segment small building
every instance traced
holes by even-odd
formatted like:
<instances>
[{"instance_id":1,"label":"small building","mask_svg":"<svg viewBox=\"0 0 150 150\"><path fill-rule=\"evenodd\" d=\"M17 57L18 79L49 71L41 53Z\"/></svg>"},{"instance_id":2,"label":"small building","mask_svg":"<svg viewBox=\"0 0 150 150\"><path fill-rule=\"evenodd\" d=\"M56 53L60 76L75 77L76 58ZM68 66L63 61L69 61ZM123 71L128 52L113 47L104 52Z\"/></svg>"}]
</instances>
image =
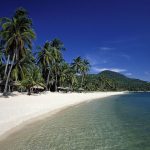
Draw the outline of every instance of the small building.
<instances>
[{"instance_id":1,"label":"small building","mask_svg":"<svg viewBox=\"0 0 150 150\"><path fill-rule=\"evenodd\" d=\"M80 91L80 93L84 91L84 89L83 88L79 88L78 91L79 93Z\"/></svg>"},{"instance_id":2,"label":"small building","mask_svg":"<svg viewBox=\"0 0 150 150\"><path fill-rule=\"evenodd\" d=\"M20 85L21 85L20 82L16 81L9 81L8 84L8 92L12 92L17 90ZM4 80L0 80L0 92L3 92L5 87L6 81Z\"/></svg>"},{"instance_id":3,"label":"small building","mask_svg":"<svg viewBox=\"0 0 150 150\"><path fill-rule=\"evenodd\" d=\"M59 87L57 88L59 92L60 91L61 91L66 93L70 91L72 91L72 89L68 87Z\"/></svg>"},{"instance_id":4,"label":"small building","mask_svg":"<svg viewBox=\"0 0 150 150\"><path fill-rule=\"evenodd\" d=\"M39 85L33 85L35 86L31 87L31 90L35 93L43 92L44 91L44 87L43 87Z\"/></svg>"}]
</instances>

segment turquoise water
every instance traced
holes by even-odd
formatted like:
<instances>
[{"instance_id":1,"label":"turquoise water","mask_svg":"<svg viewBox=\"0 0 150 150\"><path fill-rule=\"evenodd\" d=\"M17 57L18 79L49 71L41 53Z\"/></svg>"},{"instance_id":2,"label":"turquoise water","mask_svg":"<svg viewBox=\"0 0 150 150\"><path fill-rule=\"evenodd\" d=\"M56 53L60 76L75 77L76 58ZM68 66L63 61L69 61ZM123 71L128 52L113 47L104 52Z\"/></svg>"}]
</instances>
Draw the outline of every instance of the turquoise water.
<instances>
[{"instance_id":1,"label":"turquoise water","mask_svg":"<svg viewBox=\"0 0 150 150\"><path fill-rule=\"evenodd\" d=\"M73 107L67 109L57 114L43 120L27 126L21 130L12 135L5 140L0 143L0 150L96 150L150 150L150 93L136 93L119 96L114 96L101 100L97 100L86 103Z\"/></svg>"}]
</instances>

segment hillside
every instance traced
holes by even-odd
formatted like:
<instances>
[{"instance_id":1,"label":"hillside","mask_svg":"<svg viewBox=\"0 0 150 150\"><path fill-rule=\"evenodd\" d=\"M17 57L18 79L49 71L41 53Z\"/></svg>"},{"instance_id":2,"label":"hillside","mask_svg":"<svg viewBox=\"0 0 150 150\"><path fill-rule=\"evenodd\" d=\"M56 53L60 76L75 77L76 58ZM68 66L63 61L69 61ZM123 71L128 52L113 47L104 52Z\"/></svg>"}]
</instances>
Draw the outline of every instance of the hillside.
<instances>
[{"instance_id":1,"label":"hillside","mask_svg":"<svg viewBox=\"0 0 150 150\"><path fill-rule=\"evenodd\" d=\"M150 90L150 83L138 79L134 79L127 77L126 76L116 72L110 71L104 71L98 74L91 74L87 75L87 79L85 83L85 87L88 91L89 90L95 91L93 90L108 91L112 90L115 91L127 90L132 91L146 91Z\"/></svg>"}]
</instances>

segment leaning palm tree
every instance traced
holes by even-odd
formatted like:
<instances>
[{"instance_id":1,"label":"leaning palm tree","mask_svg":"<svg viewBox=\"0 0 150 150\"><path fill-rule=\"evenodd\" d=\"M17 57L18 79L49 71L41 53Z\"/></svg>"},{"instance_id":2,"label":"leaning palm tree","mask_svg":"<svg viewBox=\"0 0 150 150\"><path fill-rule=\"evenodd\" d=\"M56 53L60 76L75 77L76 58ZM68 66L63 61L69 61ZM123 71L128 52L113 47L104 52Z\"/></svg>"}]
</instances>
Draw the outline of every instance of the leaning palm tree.
<instances>
[{"instance_id":1,"label":"leaning palm tree","mask_svg":"<svg viewBox=\"0 0 150 150\"><path fill-rule=\"evenodd\" d=\"M15 63L16 63L26 55L26 50L32 48L32 39L36 38L35 37L35 34L32 28L32 22L27 13L23 8L21 8L17 10L12 18L3 18L1 19L2 21L1 25L2 29L0 32L0 35L5 42L4 46L5 48L6 55L9 56L9 60L10 64L6 80L6 82L4 90L4 95L7 95L7 90L8 84L12 70L13 67Z\"/></svg>"},{"instance_id":2,"label":"leaning palm tree","mask_svg":"<svg viewBox=\"0 0 150 150\"><path fill-rule=\"evenodd\" d=\"M3 77L3 63L4 59L3 56L3 52L4 51L0 50L0 79L4 78Z\"/></svg>"},{"instance_id":3,"label":"leaning palm tree","mask_svg":"<svg viewBox=\"0 0 150 150\"><path fill-rule=\"evenodd\" d=\"M25 57L21 59L16 63L14 65L12 69L11 78L16 81L20 80L19 81L23 80L29 69L31 70L34 66L35 64L35 60L30 50L27 50L27 53Z\"/></svg>"},{"instance_id":4,"label":"leaning palm tree","mask_svg":"<svg viewBox=\"0 0 150 150\"><path fill-rule=\"evenodd\" d=\"M0 78L3 79L4 78L4 74L5 62L5 57L3 45L3 41L1 39L0 41Z\"/></svg>"},{"instance_id":5,"label":"leaning palm tree","mask_svg":"<svg viewBox=\"0 0 150 150\"><path fill-rule=\"evenodd\" d=\"M1 48L0 49L0 66L4 65L3 64L4 58L3 59L4 54Z\"/></svg>"}]
</instances>

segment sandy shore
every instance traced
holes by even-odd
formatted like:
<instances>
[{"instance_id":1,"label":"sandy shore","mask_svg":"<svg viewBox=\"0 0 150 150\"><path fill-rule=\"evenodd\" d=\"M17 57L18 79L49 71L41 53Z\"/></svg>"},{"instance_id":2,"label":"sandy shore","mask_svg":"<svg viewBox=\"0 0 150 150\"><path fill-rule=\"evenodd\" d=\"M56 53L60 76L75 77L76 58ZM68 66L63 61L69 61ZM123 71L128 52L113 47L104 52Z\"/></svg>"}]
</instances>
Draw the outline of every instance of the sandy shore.
<instances>
[{"instance_id":1,"label":"sandy shore","mask_svg":"<svg viewBox=\"0 0 150 150\"><path fill-rule=\"evenodd\" d=\"M2 137L9 131L17 126L22 124L30 120L34 120L40 116L44 114L46 114L50 112L54 113L59 111L69 106L72 106L83 102L87 102L94 99L101 98L114 95L124 94L126 92L104 92L84 93L56 93L46 92L48 93L28 96L24 94L15 93L11 96L9 98L5 98L0 96L0 136Z\"/></svg>"}]
</instances>

